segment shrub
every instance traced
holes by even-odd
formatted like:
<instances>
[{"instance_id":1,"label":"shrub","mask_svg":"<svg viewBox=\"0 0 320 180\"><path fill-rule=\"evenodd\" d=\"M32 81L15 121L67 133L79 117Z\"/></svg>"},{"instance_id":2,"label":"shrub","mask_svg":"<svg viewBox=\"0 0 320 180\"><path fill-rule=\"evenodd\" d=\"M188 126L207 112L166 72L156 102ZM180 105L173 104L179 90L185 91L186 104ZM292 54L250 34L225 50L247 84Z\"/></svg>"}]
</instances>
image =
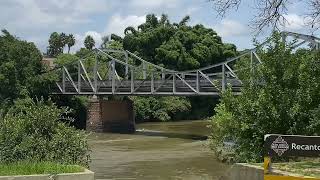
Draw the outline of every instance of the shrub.
<instances>
[{"instance_id":1,"label":"shrub","mask_svg":"<svg viewBox=\"0 0 320 180\"><path fill-rule=\"evenodd\" d=\"M179 113L184 113L188 112L191 108L191 105L188 99L180 97L176 97L172 96L174 97L131 97L134 103L134 108L136 113L136 117L138 121L153 120L167 121L172 119L172 117L173 117Z\"/></svg>"},{"instance_id":2,"label":"shrub","mask_svg":"<svg viewBox=\"0 0 320 180\"><path fill-rule=\"evenodd\" d=\"M59 109L50 101L46 103L43 100L35 101L29 98L25 99L19 99L15 102L14 106L10 108L8 112L0 122L0 163L12 163L22 161L44 161L55 162L65 164L74 164L88 166L89 158L89 150L87 140L87 136L84 131L77 130L60 120L65 119L72 120L67 117L69 110L67 109Z\"/></svg>"},{"instance_id":3,"label":"shrub","mask_svg":"<svg viewBox=\"0 0 320 180\"><path fill-rule=\"evenodd\" d=\"M312 135L319 135L320 125L320 112L319 108L320 100L320 84L319 77L320 73L319 52L308 49L294 51L290 44L284 44L281 40L279 34L275 33L271 42L267 44L267 48L259 49L258 53L263 62L254 71L246 70L242 72L240 67L239 75L243 83L242 94L238 96L233 96L230 89L221 95L221 102L216 109L216 115L211 118L212 130L211 141L212 147L215 151L224 146L224 142L231 141L235 143L235 161L261 161L263 154L264 134L289 134Z\"/></svg>"}]
</instances>

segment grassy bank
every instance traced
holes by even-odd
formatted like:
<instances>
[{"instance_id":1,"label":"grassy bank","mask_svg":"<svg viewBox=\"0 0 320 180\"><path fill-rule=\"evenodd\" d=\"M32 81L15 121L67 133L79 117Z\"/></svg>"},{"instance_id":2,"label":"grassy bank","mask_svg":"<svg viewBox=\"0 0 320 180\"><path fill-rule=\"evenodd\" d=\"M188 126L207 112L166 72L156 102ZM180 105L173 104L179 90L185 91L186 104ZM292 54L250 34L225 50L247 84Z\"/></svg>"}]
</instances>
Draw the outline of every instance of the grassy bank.
<instances>
[{"instance_id":1,"label":"grassy bank","mask_svg":"<svg viewBox=\"0 0 320 180\"><path fill-rule=\"evenodd\" d=\"M296 162L278 163L274 163L272 164L272 168L276 170L279 170L292 173L301 175L305 176L309 176L313 177L320 178L320 162L309 162L303 161L305 162ZM252 163L252 165L260 166L263 167L263 163Z\"/></svg>"},{"instance_id":2,"label":"grassy bank","mask_svg":"<svg viewBox=\"0 0 320 180\"><path fill-rule=\"evenodd\" d=\"M283 171L299 174L306 176L310 176L319 178L320 176L320 162L292 162L288 163L275 163L272 165L274 169L277 169Z\"/></svg>"},{"instance_id":3,"label":"grassy bank","mask_svg":"<svg viewBox=\"0 0 320 180\"><path fill-rule=\"evenodd\" d=\"M23 175L44 174L51 174L70 173L83 172L85 168L75 165L64 165L55 163L47 162L40 162L36 163L28 162L19 162L21 163L5 164L0 164L0 176L4 176Z\"/></svg>"}]
</instances>

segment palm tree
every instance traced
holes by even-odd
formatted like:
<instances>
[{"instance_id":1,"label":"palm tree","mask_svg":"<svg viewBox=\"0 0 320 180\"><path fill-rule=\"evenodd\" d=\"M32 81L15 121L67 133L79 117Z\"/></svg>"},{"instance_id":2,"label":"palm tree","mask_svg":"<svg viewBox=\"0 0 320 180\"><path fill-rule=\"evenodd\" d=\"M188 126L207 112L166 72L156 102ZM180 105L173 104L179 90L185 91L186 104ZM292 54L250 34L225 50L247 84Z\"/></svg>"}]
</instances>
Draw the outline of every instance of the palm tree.
<instances>
[{"instance_id":1,"label":"palm tree","mask_svg":"<svg viewBox=\"0 0 320 180\"><path fill-rule=\"evenodd\" d=\"M68 37L65 33L61 32L63 33L60 33L60 41L62 52L63 53L64 48L66 45L68 41Z\"/></svg>"},{"instance_id":2,"label":"palm tree","mask_svg":"<svg viewBox=\"0 0 320 180\"><path fill-rule=\"evenodd\" d=\"M162 14L160 19L159 23L163 25L168 24L169 24L168 15L164 14Z\"/></svg>"},{"instance_id":3,"label":"palm tree","mask_svg":"<svg viewBox=\"0 0 320 180\"><path fill-rule=\"evenodd\" d=\"M185 26L187 23L188 22L190 21L190 16L186 15L188 16L186 16L179 22L179 26Z\"/></svg>"},{"instance_id":4,"label":"palm tree","mask_svg":"<svg viewBox=\"0 0 320 180\"><path fill-rule=\"evenodd\" d=\"M68 37L67 46L68 44L68 53L70 53L70 48L75 45L75 36L74 38L73 34L69 34Z\"/></svg>"},{"instance_id":5,"label":"palm tree","mask_svg":"<svg viewBox=\"0 0 320 180\"><path fill-rule=\"evenodd\" d=\"M84 44L86 48L87 49L92 50L95 45L95 42L92 36L88 35L88 37L87 35L84 41Z\"/></svg>"}]
</instances>

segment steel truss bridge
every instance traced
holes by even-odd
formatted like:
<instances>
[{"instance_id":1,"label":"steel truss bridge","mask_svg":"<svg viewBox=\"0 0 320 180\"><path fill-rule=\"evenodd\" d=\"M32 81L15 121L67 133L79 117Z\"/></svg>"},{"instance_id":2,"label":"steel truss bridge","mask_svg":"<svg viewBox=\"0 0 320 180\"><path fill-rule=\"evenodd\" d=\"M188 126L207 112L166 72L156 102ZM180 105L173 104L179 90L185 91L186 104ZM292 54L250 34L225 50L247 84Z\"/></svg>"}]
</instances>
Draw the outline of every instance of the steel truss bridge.
<instances>
[{"instance_id":1,"label":"steel truss bridge","mask_svg":"<svg viewBox=\"0 0 320 180\"><path fill-rule=\"evenodd\" d=\"M52 94L79 95L128 95L145 96L149 95L186 96L219 95L220 92L226 89L227 84L231 85L234 94L241 94L242 83L237 74L237 70L235 70L235 63L245 56L251 66L245 69L251 71L258 64L263 63L256 52L257 48L246 51L234 58L228 59L223 62L198 69L187 71L178 71L172 70L153 64L126 50L100 49L94 49L95 57L92 61L82 59L67 65L53 69L59 75L58 80L51 89ZM304 44L309 43L308 45L319 50L320 39L313 36L289 32L282 32L281 34L284 41L288 40L288 37L295 39L294 47L298 47ZM259 47L265 45L268 41L262 43Z\"/></svg>"}]
</instances>

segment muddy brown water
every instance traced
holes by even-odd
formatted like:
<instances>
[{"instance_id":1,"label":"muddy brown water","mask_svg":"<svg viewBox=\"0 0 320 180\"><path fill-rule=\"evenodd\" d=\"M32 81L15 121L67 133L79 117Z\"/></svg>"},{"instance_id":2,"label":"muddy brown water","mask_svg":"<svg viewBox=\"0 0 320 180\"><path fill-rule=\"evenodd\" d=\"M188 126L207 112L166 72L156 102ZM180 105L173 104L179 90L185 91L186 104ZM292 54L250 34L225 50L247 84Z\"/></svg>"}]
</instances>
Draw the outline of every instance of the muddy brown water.
<instances>
[{"instance_id":1,"label":"muddy brown water","mask_svg":"<svg viewBox=\"0 0 320 180\"><path fill-rule=\"evenodd\" d=\"M134 134L130 134L96 133L91 135L89 140L92 151L90 169L95 172L96 179L133 180L176 180L220 180L225 175L230 167L229 165L219 162L207 146L206 136L209 134L209 129L205 126L209 123L205 121L181 121L177 122L151 123L137 124L137 132Z\"/></svg>"}]
</instances>

